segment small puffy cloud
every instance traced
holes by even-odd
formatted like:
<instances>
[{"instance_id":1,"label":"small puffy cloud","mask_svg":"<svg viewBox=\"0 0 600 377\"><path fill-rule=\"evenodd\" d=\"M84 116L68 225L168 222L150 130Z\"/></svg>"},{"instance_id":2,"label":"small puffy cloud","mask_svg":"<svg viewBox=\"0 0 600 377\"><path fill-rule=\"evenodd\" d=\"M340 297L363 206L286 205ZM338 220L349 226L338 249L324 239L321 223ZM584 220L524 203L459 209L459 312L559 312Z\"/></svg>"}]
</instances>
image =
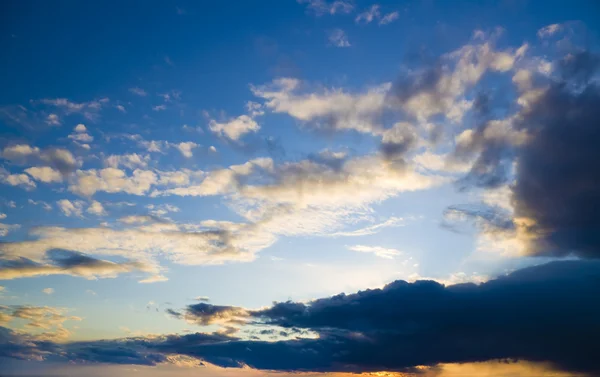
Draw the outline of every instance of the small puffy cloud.
<instances>
[{"instance_id":1,"label":"small puffy cloud","mask_svg":"<svg viewBox=\"0 0 600 377\"><path fill-rule=\"evenodd\" d=\"M48 98L33 102L54 107L65 115L80 114L87 119L91 121L98 121L100 110L107 105L111 101L107 98L102 98L86 102L75 102L65 98Z\"/></svg>"},{"instance_id":2,"label":"small puffy cloud","mask_svg":"<svg viewBox=\"0 0 600 377\"><path fill-rule=\"evenodd\" d=\"M47 166L41 167L33 167L25 169L26 173L36 180L46 183L61 182L63 179L63 177L59 171Z\"/></svg>"},{"instance_id":3,"label":"small puffy cloud","mask_svg":"<svg viewBox=\"0 0 600 377\"><path fill-rule=\"evenodd\" d=\"M6 217L8 216L4 213L0 213L0 220L8 218Z\"/></svg>"},{"instance_id":4,"label":"small puffy cloud","mask_svg":"<svg viewBox=\"0 0 600 377\"><path fill-rule=\"evenodd\" d=\"M179 151L183 156L187 158L191 158L193 155L192 149L199 147L197 146L199 145L193 142L180 142L182 143L175 144L175 148L179 150Z\"/></svg>"},{"instance_id":5,"label":"small puffy cloud","mask_svg":"<svg viewBox=\"0 0 600 377\"><path fill-rule=\"evenodd\" d=\"M101 203L97 201L94 200L89 206L87 210L88 213L98 216L103 216L107 215L107 213L105 209Z\"/></svg>"},{"instance_id":6,"label":"small puffy cloud","mask_svg":"<svg viewBox=\"0 0 600 377\"><path fill-rule=\"evenodd\" d=\"M120 112L125 113L127 112L124 106L122 105L116 105L115 108L120 111Z\"/></svg>"},{"instance_id":7,"label":"small puffy cloud","mask_svg":"<svg viewBox=\"0 0 600 377\"><path fill-rule=\"evenodd\" d=\"M157 112L166 110L167 106L163 104L161 105L157 105L152 108L152 110Z\"/></svg>"},{"instance_id":8,"label":"small puffy cloud","mask_svg":"<svg viewBox=\"0 0 600 377\"><path fill-rule=\"evenodd\" d=\"M329 42L332 46L339 47L350 47L351 45L345 32L341 29L332 29L328 34L328 38Z\"/></svg>"},{"instance_id":9,"label":"small puffy cloud","mask_svg":"<svg viewBox=\"0 0 600 377\"><path fill-rule=\"evenodd\" d=\"M56 202L57 206L65 216L69 217L74 216L79 217L83 217L82 213L85 202L78 200L72 201L65 199L63 199Z\"/></svg>"},{"instance_id":10,"label":"small puffy cloud","mask_svg":"<svg viewBox=\"0 0 600 377\"><path fill-rule=\"evenodd\" d=\"M51 126L59 126L62 124L58 115L51 113L53 114L49 114L46 118L46 123Z\"/></svg>"},{"instance_id":11,"label":"small puffy cloud","mask_svg":"<svg viewBox=\"0 0 600 377\"><path fill-rule=\"evenodd\" d=\"M210 146L209 149L210 152L214 153L218 152L217 151L216 147L212 146Z\"/></svg>"},{"instance_id":12,"label":"small puffy cloud","mask_svg":"<svg viewBox=\"0 0 600 377\"><path fill-rule=\"evenodd\" d=\"M52 288L46 288L42 290L42 292L48 295L51 295L56 291Z\"/></svg>"},{"instance_id":13,"label":"small puffy cloud","mask_svg":"<svg viewBox=\"0 0 600 377\"><path fill-rule=\"evenodd\" d=\"M40 205L44 210L48 211L52 210L52 205L44 201L35 201L31 199L28 199L28 203L35 206Z\"/></svg>"},{"instance_id":14,"label":"small puffy cloud","mask_svg":"<svg viewBox=\"0 0 600 377\"><path fill-rule=\"evenodd\" d=\"M130 92L136 95L144 97L145 96L147 96L147 92L144 90L138 87L134 87L129 89Z\"/></svg>"},{"instance_id":15,"label":"small puffy cloud","mask_svg":"<svg viewBox=\"0 0 600 377\"><path fill-rule=\"evenodd\" d=\"M247 115L242 115L223 123L220 123L215 120L211 120L209 123L209 129L214 133L220 136L235 142L238 142L246 134L260 130L260 125L251 117Z\"/></svg>"},{"instance_id":16,"label":"small puffy cloud","mask_svg":"<svg viewBox=\"0 0 600 377\"><path fill-rule=\"evenodd\" d=\"M353 246L349 246L348 249L353 251L365 253L371 253L378 257L388 259L392 259L402 253L398 250L390 248L386 248L378 246L355 245Z\"/></svg>"},{"instance_id":17,"label":"small puffy cloud","mask_svg":"<svg viewBox=\"0 0 600 377\"><path fill-rule=\"evenodd\" d=\"M83 133L87 132L87 129L85 125L83 124L78 124L74 129L75 132L79 133Z\"/></svg>"}]
</instances>

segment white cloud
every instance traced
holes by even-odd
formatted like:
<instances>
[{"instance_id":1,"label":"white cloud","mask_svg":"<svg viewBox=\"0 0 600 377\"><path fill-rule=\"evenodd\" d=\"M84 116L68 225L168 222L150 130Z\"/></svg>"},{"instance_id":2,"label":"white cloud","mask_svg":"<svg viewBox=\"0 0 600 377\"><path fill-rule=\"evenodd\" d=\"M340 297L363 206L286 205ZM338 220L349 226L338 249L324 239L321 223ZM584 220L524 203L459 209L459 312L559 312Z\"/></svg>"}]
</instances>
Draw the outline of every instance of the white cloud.
<instances>
[{"instance_id":1,"label":"white cloud","mask_svg":"<svg viewBox=\"0 0 600 377\"><path fill-rule=\"evenodd\" d=\"M209 129L214 133L233 141L237 142L246 134L260 130L260 125L251 117L247 115L241 115L224 123L220 123L215 120L211 120L209 123Z\"/></svg>"},{"instance_id":2,"label":"white cloud","mask_svg":"<svg viewBox=\"0 0 600 377\"><path fill-rule=\"evenodd\" d=\"M111 193L122 192L137 195L143 195L149 191L152 185L157 182L157 176L154 172L147 170L135 169L129 177L124 170L113 168L105 168L103 169L77 170L69 186L69 191L82 196L90 197L99 191Z\"/></svg>"},{"instance_id":3,"label":"white cloud","mask_svg":"<svg viewBox=\"0 0 600 377\"><path fill-rule=\"evenodd\" d=\"M166 105L157 105L152 108L153 111L163 111L167 109Z\"/></svg>"},{"instance_id":4,"label":"white cloud","mask_svg":"<svg viewBox=\"0 0 600 377\"><path fill-rule=\"evenodd\" d=\"M30 175L34 179L45 183L60 182L64 179L63 178L59 171L54 169L50 167L45 166L43 167L33 167L25 169L25 172Z\"/></svg>"},{"instance_id":5,"label":"white cloud","mask_svg":"<svg viewBox=\"0 0 600 377\"><path fill-rule=\"evenodd\" d=\"M52 206L48 203L44 201L35 201L31 199L28 199L28 203L34 205L41 205L44 210L48 211L52 210Z\"/></svg>"},{"instance_id":6,"label":"white cloud","mask_svg":"<svg viewBox=\"0 0 600 377\"><path fill-rule=\"evenodd\" d=\"M57 206L65 216L70 217L72 216L83 217L82 213L85 202L78 200L72 201L65 199L63 199L56 202Z\"/></svg>"},{"instance_id":7,"label":"white cloud","mask_svg":"<svg viewBox=\"0 0 600 377\"><path fill-rule=\"evenodd\" d=\"M0 167L0 182L9 185L14 186L18 186L22 187L27 190L30 190L36 188L35 182L30 179L28 175L24 174L12 174L4 168Z\"/></svg>"},{"instance_id":8,"label":"white cloud","mask_svg":"<svg viewBox=\"0 0 600 377\"><path fill-rule=\"evenodd\" d=\"M367 253L371 253L379 257L387 259L392 259L396 256L400 255L402 253L395 249L376 246L354 245L356 246L349 246L348 249L358 252Z\"/></svg>"},{"instance_id":9,"label":"white cloud","mask_svg":"<svg viewBox=\"0 0 600 377\"><path fill-rule=\"evenodd\" d=\"M20 225L16 224L6 224L0 223L0 237L4 237L9 234L8 233L12 231L20 228Z\"/></svg>"},{"instance_id":10,"label":"white cloud","mask_svg":"<svg viewBox=\"0 0 600 377\"><path fill-rule=\"evenodd\" d=\"M384 25L389 24L393 22L399 18L399 12L395 11L387 14L381 18L380 22L379 20L379 25Z\"/></svg>"},{"instance_id":11,"label":"white cloud","mask_svg":"<svg viewBox=\"0 0 600 377\"><path fill-rule=\"evenodd\" d=\"M139 283L145 283L143 284L160 282L168 281L169 279L163 275L153 275L149 277L141 280L140 279Z\"/></svg>"},{"instance_id":12,"label":"white cloud","mask_svg":"<svg viewBox=\"0 0 600 377\"><path fill-rule=\"evenodd\" d=\"M310 122L314 127L323 129L332 128L338 130L345 130L350 129L367 133L381 133L381 128L377 120L383 110L387 94L391 85L387 83L380 86L371 88L364 93L352 94L339 89L324 90L319 93L299 93L301 82L296 79L288 78L276 79L269 85L255 87L251 88L255 96L266 99L265 106L277 113L285 113L303 122Z\"/></svg>"},{"instance_id":13,"label":"white cloud","mask_svg":"<svg viewBox=\"0 0 600 377\"><path fill-rule=\"evenodd\" d=\"M545 38L549 37L562 30L563 26L560 24L551 24L546 26L539 29L537 33L538 37L541 38Z\"/></svg>"},{"instance_id":14,"label":"white cloud","mask_svg":"<svg viewBox=\"0 0 600 377\"><path fill-rule=\"evenodd\" d=\"M98 216L103 216L107 215L107 213L105 209L101 203L97 201L93 201L90 205L87 210L88 213Z\"/></svg>"},{"instance_id":15,"label":"white cloud","mask_svg":"<svg viewBox=\"0 0 600 377\"><path fill-rule=\"evenodd\" d=\"M100 110L109 102L109 98L103 98L86 102L82 102L80 103L69 100L65 98L56 98L52 99L42 99L35 102L41 103L45 105L52 106L62 111L64 114L69 115L75 113L83 115L87 120L94 121L98 120Z\"/></svg>"},{"instance_id":16,"label":"white cloud","mask_svg":"<svg viewBox=\"0 0 600 377\"><path fill-rule=\"evenodd\" d=\"M193 142L180 142L182 143L175 144L175 148L177 148L184 157L189 158L193 157L193 154L192 149L197 148L198 146L199 145Z\"/></svg>"},{"instance_id":17,"label":"white cloud","mask_svg":"<svg viewBox=\"0 0 600 377\"><path fill-rule=\"evenodd\" d=\"M52 288L46 288L42 290L42 292L48 295L51 295L56 291Z\"/></svg>"},{"instance_id":18,"label":"white cloud","mask_svg":"<svg viewBox=\"0 0 600 377\"><path fill-rule=\"evenodd\" d=\"M380 5L374 4L369 9L362 13L358 14L354 21L357 23L363 23L367 24L381 17L380 9Z\"/></svg>"},{"instance_id":19,"label":"white cloud","mask_svg":"<svg viewBox=\"0 0 600 377\"><path fill-rule=\"evenodd\" d=\"M129 89L130 92L136 95L144 97L145 96L147 96L147 92L144 90L138 87L134 87Z\"/></svg>"},{"instance_id":20,"label":"white cloud","mask_svg":"<svg viewBox=\"0 0 600 377\"><path fill-rule=\"evenodd\" d=\"M140 168L146 168L150 159L150 155L143 155L135 153L130 154L118 155L111 155L104 159L104 165L113 168L118 168L121 166L131 169Z\"/></svg>"},{"instance_id":21,"label":"white cloud","mask_svg":"<svg viewBox=\"0 0 600 377\"><path fill-rule=\"evenodd\" d=\"M302 4L307 4L307 9L315 13L315 15L320 16L327 14L331 15L340 14L346 14L352 12L354 8L354 6L351 1L347 0L337 0L333 1L321 0L296 0Z\"/></svg>"},{"instance_id":22,"label":"white cloud","mask_svg":"<svg viewBox=\"0 0 600 377\"><path fill-rule=\"evenodd\" d=\"M336 47L350 47L351 45L345 32L341 29L334 29L330 31L328 35L328 39L330 44Z\"/></svg>"},{"instance_id":23,"label":"white cloud","mask_svg":"<svg viewBox=\"0 0 600 377\"><path fill-rule=\"evenodd\" d=\"M125 113L127 112L124 106L122 105L116 105L115 108L116 106L116 110L117 108L120 112Z\"/></svg>"},{"instance_id":24,"label":"white cloud","mask_svg":"<svg viewBox=\"0 0 600 377\"><path fill-rule=\"evenodd\" d=\"M52 113L47 116L46 121L47 124L53 126L59 126L62 124L58 115Z\"/></svg>"},{"instance_id":25,"label":"white cloud","mask_svg":"<svg viewBox=\"0 0 600 377\"><path fill-rule=\"evenodd\" d=\"M8 218L6 217L8 216L4 213L0 213L0 220Z\"/></svg>"},{"instance_id":26,"label":"white cloud","mask_svg":"<svg viewBox=\"0 0 600 377\"><path fill-rule=\"evenodd\" d=\"M61 148L47 148L42 150L36 147L32 147L26 144L19 144L10 146L4 148L2 152L2 157L13 162L18 164L35 163L46 164L58 170L64 175L72 171L78 166L78 162L72 154L72 153L65 149Z\"/></svg>"}]
</instances>

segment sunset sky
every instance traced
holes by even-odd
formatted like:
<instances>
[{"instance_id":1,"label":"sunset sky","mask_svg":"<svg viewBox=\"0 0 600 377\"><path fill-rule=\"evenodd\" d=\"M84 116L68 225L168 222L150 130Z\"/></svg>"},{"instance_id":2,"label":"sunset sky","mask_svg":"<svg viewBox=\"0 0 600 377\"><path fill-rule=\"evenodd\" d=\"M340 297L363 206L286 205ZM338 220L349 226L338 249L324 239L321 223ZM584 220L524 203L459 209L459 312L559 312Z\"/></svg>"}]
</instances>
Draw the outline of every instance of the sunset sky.
<instances>
[{"instance_id":1,"label":"sunset sky","mask_svg":"<svg viewBox=\"0 0 600 377\"><path fill-rule=\"evenodd\" d=\"M600 370L591 351L600 333L600 168L600 4L594 1L493 1L242 0L238 1L3 1L0 7L0 367L10 375L63 376L132 376L260 376L302 372L306 376L364 373L382 376L595 376Z\"/></svg>"}]
</instances>

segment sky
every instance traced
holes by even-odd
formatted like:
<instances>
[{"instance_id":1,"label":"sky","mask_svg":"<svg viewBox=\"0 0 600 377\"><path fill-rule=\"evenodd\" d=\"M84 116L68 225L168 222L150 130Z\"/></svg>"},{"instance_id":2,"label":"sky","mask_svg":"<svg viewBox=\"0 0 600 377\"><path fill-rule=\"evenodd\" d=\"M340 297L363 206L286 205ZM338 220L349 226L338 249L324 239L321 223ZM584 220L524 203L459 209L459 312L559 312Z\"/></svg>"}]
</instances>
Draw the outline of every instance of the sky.
<instances>
[{"instance_id":1,"label":"sky","mask_svg":"<svg viewBox=\"0 0 600 377\"><path fill-rule=\"evenodd\" d=\"M384 376L592 376L600 373L590 352L600 331L600 263L600 219L594 209L600 207L600 128L600 5L594 1L480 1L262 0L250 1L79 2L5 1L0 6L0 301L0 368L10 375L71 376L100 374L166 376L341 375L361 373Z\"/></svg>"}]
</instances>

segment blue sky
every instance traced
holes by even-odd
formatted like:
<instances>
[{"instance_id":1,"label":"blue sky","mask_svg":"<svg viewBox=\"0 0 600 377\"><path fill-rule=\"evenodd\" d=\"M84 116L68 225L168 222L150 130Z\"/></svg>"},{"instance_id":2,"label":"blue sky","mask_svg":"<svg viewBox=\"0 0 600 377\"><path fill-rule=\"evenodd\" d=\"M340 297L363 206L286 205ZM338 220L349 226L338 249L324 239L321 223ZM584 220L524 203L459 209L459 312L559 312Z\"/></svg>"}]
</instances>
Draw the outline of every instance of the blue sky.
<instances>
[{"instance_id":1,"label":"blue sky","mask_svg":"<svg viewBox=\"0 0 600 377\"><path fill-rule=\"evenodd\" d=\"M597 51L599 6L593 1L502 1L498 2L281 0L222 2L9 2L2 5L0 90L0 299L8 317L0 325L29 336L52 336L64 342L197 332L241 331L244 325L211 321L201 325L189 316L168 314L200 302L257 310L287 300L298 302L383 286L395 280L435 280L443 284L480 283L515 270L564 257L530 231L529 225L543 222L523 212L517 194L520 160L513 158L533 135L518 124L553 81L561 79L561 63L582 51ZM38 308L31 316L8 314L19 307ZM494 156L492 146L502 145L502 156ZM577 246L566 256L579 257Z\"/></svg>"}]
</instances>

